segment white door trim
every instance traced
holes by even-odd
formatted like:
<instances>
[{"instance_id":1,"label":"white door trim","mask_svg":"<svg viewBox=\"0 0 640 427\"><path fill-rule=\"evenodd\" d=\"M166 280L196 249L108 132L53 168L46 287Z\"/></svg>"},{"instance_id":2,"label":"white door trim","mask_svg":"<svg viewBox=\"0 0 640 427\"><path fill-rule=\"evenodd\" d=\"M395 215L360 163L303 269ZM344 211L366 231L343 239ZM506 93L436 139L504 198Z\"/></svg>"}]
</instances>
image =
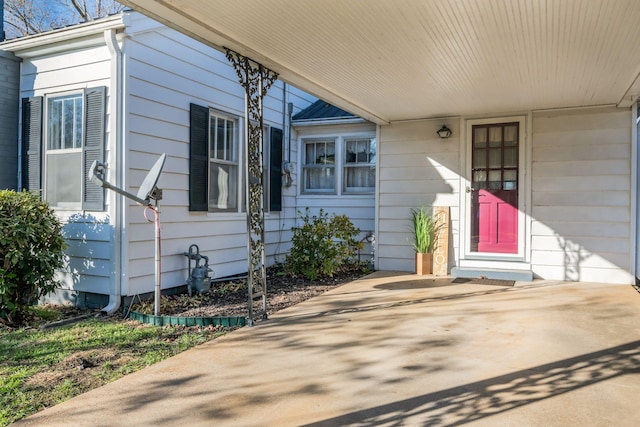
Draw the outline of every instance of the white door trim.
<instances>
[{"instance_id":1,"label":"white door trim","mask_svg":"<svg viewBox=\"0 0 640 427\"><path fill-rule=\"evenodd\" d=\"M507 116L501 116L486 118L461 119L461 126L462 134L460 140L461 166L460 187L460 248L458 265L468 267L485 267L489 265L498 264L502 267L506 263L530 263L530 226L531 184L530 172L531 156L531 114L527 115ZM471 184L471 146L472 126L478 125L508 122L519 122L519 164L518 183L519 187L518 198L518 254L479 253L470 251L471 245L470 227L471 201L471 195L466 190Z\"/></svg>"}]
</instances>

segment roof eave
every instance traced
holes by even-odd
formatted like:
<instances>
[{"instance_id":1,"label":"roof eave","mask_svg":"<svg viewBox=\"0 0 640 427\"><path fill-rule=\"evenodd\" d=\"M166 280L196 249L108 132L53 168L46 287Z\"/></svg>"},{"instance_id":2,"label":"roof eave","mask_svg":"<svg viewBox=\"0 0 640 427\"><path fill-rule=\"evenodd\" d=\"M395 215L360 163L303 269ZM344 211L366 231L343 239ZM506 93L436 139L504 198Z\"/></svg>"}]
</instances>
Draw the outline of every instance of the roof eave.
<instances>
[{"instance_id":1,"label":"roof eave","mask_svg":"<svg viewBox=\"0 0 640 427\"><path fill-rule=\"evenodd\" d=\"M95 36L103 34L105 30L112 29L120 29L125 28L124 18L124 14L120 14L97 20L33 35L10 40L0 43L0 49L5 51L12 52L19 56L24 58L37 55L42 54L41 50L46 47L57 44L68 42L72 40L95 39Z\"/></svg>"}]
</instances>

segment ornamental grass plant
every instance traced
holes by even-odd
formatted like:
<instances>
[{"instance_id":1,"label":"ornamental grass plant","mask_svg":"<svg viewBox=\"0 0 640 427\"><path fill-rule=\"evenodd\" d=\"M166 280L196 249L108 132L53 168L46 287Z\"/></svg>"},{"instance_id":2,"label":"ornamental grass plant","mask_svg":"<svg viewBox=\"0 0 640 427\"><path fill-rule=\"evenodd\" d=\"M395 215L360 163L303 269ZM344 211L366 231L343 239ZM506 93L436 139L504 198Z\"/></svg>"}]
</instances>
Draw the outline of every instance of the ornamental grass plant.
<instances>
[{"instance_id":1,"label":"ornamental grass plant","mask_svg":"<svg viewBox=\"0 0 640 427\"><path fill-rule=\"evenodd\" d=\"M411 217L413 232L413 239L411 242L416 253L431 253L433 250L436 231L436 224L430 208L421 207L411 209Z\"/></svg>"}]
</instances>

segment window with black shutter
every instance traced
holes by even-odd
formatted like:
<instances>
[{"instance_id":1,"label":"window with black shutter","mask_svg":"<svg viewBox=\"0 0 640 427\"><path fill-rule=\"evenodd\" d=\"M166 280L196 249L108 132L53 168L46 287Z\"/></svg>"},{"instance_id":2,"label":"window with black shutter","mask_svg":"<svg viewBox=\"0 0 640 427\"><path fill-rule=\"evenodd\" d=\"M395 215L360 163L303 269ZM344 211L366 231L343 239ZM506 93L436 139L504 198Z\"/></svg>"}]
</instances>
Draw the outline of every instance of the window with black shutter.
<instances>
[{"instance_id":1,"label":"window with black shutter","mask_svg":"<svg viewBox=\"0 0 640 427\"><path fill-rule=\"evenodd\" d=\"M44 197L54 209L104 211L104 189L90 181L87 174L93 160L104 161L105 139L106 87L97 87L78 92L47 95L43 97L23 98L22 103L22 149L23 157L21 187L30 191L42 191Z\"/></svg>"}]
</instances>

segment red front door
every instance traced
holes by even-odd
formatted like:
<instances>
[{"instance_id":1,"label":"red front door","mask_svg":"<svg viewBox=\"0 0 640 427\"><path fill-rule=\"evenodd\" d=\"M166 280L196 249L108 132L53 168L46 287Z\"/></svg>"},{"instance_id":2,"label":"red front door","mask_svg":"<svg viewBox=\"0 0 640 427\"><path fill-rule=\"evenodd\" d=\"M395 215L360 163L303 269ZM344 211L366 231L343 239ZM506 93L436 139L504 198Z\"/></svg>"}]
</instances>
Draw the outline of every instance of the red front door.
<instances>
[{"instance_id":1,"label":"red front door","mask_svg":"<svg viewBox=\"0 0 640 427\"><path fill-rule=\"evenodd\" d=\"M471 251L483 253L518 253L518 147L519 123L502 123L504 124L476 125L472 127L472 142L471 219Z\"/></svg>"}]
</instances>

